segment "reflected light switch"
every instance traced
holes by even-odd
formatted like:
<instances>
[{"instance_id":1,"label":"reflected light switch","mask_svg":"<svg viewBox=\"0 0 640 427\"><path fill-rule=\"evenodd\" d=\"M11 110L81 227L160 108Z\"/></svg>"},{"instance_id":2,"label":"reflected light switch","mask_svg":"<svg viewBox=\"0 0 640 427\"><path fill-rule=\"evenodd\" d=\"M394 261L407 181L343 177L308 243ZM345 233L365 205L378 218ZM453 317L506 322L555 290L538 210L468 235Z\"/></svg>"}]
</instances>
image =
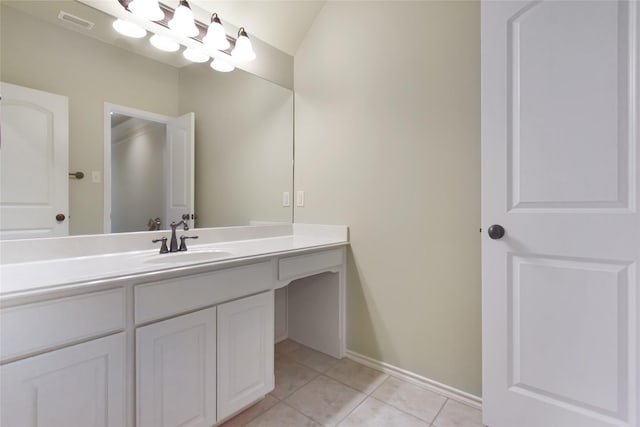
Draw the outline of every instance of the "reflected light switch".
<instances>
[{"instance_id":1,"label":"reflected light switch","mask_svg":"<svg viewBox=\"0 0 640 427\"><path fill-rule=\"evenodd\" d=\"M282 206L285 207L289 207L290 205L290 194L287 190L286 192L283 192L282 199Z\"/></svg>"},{"instance_id":2,"label":"reflected light switch","mask_svg":"<svg viewBox=\"0 0 640 427\"><path fill-rule=\"evenodd\" d=\"M100 183L102 182L101 173L100 171L92 171L92 183Z\"/></svg>"},{"instance_id":3,"label":"reflected light switch","mask_svg":"<svg viewBox=\"0 0 640 427\"><path fill-rule=\"evenodd\" d=\"M304 191L302 190L298 190L296 194L296 206L299 207L303 207L304 205Z\"/></svg>"}]
</instances>

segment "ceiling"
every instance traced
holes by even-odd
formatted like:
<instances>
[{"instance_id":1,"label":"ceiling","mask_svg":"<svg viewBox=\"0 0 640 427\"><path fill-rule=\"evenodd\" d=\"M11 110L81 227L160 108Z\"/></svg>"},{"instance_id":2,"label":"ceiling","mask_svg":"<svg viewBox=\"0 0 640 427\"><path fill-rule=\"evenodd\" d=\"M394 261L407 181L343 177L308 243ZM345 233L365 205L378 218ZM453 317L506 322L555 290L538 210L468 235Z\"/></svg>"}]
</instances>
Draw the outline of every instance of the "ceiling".
<instances>
[{"instance_id":1,"label":"ceiling","mask_svg":"<svg viewBox=\"0 0 640 427\"><path fill-rule=\"evenodd\" d=\"M254 36L288 54L294 56L298 48L325 2L324 0L246 0L224 1L198 0L189 0L191 5L194 5L210 13L217 12L221 20L239 27L244 27L250 37ZM163 0L167 5L171 5L169 0Z\"/></svg>"},{"instance_id":2,"label":"ceiling","mask_svg":"<svg viewBox=\"0 0 640 427\"><path fill-rule=\"evenodd\" d=\"M250 37L259 39L293 57L326 0L237 0L231 1L189 0L196 16L203 22L215 11L223 22L234 27L244 27ZM100 11L74 0L42 0L36 1L14 0L2 0L3 4L12 7L49 22L137 53L176 67L180 67L191 64L180 55L168 55L153 48L144 40L129 39L118 34L111 27L113 18ZM57 18L61 10L96 24L91 30L82 29ZM161 2L171 7L175 7L179 0L161 0ZM113 7L120 7L117 0L99 0L113 3Z\"/></svg>"}]
</instances>

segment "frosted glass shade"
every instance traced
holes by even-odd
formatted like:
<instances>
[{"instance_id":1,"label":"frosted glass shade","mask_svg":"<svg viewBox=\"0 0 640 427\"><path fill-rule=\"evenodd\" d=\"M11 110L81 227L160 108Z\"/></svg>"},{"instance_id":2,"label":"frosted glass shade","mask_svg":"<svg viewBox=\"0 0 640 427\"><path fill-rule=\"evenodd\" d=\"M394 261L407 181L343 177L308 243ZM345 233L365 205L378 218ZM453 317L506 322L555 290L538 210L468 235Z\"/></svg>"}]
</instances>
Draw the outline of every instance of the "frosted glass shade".
<instances>
[{"instance_id":1,"label":"frosted glass shade","mask_svg":"<svg viewBox=\"0 0 640 427\"><path fill-rule=\"evenodd\" d=\"M129 3L128 8L134 15L153 21L159 21L165 19L165 14L159 6L158 0L134 0Z\"/></svg>"},{"instance_id":2,"label":"frosted glass shade","mask_svg":"<svg viewBox=\"0 0 640 427\"><path fill-rule=\"evenodd\" d=\"M150 43L155 47L160 50L168 52L174 52L178 50L180 46L178 43L173 40L166 37L161 36L157 35L153 35L150 39Z\"/></svg>"},{"instance_id":3,"label":"frosted glass shade","mask_svg":"<svg viewBox=\"0 0 640 427\"><path fill-rule=\"evenodd\" d=\"M227 62L219 59L215 59L210 64L211 68L217 71L222 72L229 72L234 71L235 67Z\"/></svg>"},{"instance_id":4,"label":"frosted glass shade","mask_svg":"<svg viewBox=\"0 0 640 427\"><path fill-rule=\"evenodd\" d=\"M199 31L195 24L194 17L192 12L186 0L181 0L179 6L174 12L173 18L169 21L168 25L170 29L183 36L190 37L194 37L198 35Z\"/></svg>"},{"instance_id":5,"label":"frosted glass shade","mask_svg":"<svg viewBox=\"0 0 640 427\"><path fill-rule=\"evenodd\" d=\"M207 34L203 39L203 43L208 46L215 49L220 50L225 50L229 48L230 44L226 36L225 30L215 12L212 16L211 22L207 30Z\"/></svg>"},{"instance_id":6,"label":"frosted glass shade","mask_svg":"<svg viewBox=\"0 0 640 427\"><path fill-rule=\"evenodd\" d=\"M231 54L234 58L240 61L251 61L255 59L256 55L253 49L250 41L246 33L243 28L240 28L236 42L235 46Z\"/></svg>"},{"instance_id":7,"label":"frosted glass shade","mask_svg":"<svg viewBox=\"0 0 640 427\"><path fill-rule=\"evenodd\" d=\"M210 57L206 54L200 51L195 49L188 48L184 50L183 55L186 59L192 62L199 63L203 63L208 61Z\"/></svg>"},{"instance_id":8,"label":"frosted glass shade","mask_svg":"<svg viewBox=\"0 0 640 427\"><path fill-rule=\"evenodd\" d=\"M147 33L144 29L137 25L131 22L120 19L118 19L113 22L112 26L117 32L127 37L136 38L140 38L145 37Z\"/></svg>"}]
</instances>

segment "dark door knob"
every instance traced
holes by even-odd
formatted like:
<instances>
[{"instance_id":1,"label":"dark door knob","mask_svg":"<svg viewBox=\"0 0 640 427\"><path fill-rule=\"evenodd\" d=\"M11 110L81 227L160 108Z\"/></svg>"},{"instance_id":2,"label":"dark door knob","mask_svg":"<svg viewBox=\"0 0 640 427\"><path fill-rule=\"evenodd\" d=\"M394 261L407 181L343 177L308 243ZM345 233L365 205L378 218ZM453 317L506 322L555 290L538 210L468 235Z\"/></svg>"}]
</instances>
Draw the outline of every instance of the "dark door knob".
<instances>
[{"instance_id":1,"label":"dark door knob","mask_svg":"<svg viewBox=\"0 0 640 427\"><path fill-rule=\"evenodd\" d=\"M501 225L496 224L492 225L488 228L488 234L490 238L495 240L497 239L501 239L505 234L505 230Z\"/></svg>"},{"instance_id":2,"label":"dark door knob","mask_svg":"<svg viewBox=\"0 0 640 427\"><path fill-rule=\"evenodd\" d=\"M61 214L57 214L55 218L56 218L56 221L60 222L64 221L66 217L64 216L66 215L59 213Z\"/></svg>"}]
</instances>

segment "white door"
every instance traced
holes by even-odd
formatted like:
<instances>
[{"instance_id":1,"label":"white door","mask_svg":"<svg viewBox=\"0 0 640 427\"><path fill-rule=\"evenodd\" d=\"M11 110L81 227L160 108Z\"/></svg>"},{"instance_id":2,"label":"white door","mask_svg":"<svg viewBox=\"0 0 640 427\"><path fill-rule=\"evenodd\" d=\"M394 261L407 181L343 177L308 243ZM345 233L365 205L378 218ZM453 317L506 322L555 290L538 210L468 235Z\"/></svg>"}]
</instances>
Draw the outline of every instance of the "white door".
<instances>
[{"instance_id":1,"label":"white door","mask_svg":"<svg viewBox=\"0 0 640 427\"><path fill-rule=\"evenodd\" d=\"M49 237L64 236L68 234L68 98L63 96L0 82L1 107L0 164L0 238L4 239Z\"/></svg>"},{"instance_id":2,"label":"white door","mask_svg":"<svg viewBox=\"0 0 640 427\"><path fill-rule=\"evenodd\" d=\"M138 328L136 332L137 412L137 427L209 427L215 424L216 418L216 307Z\"/></svg>"},{"instance_id":3,"label":"white door","mask_svg":"<svg viewBox=\"0 0 640 427\"><path fill-rule=\"evenodd\" d=\"M4 427L121 427L125 425L125 390L124 333L110 336L4 365L0 367L0 383L2 392L0 396L0 424Z\"/></svg>"},{"instance_id":4,"label":"white door","mask_svg":"<svg viewBox=\"0 0 640 427\"><path fill-rule=\"evenodd\" d=\"M166 173L165 198L167 205L166 222L179 221L185 217L189 227L193 227L194 207L194 143L195 113L189 113L171 120L167 124L167 143L166 148L167 152L165 168Z\"/></svg>"},{"instance_id":5,"label":"white door","mask_svg":"<svg viewBox=\"0 0 640 427\"><path fill-rule=\"evenodd\" d=\"M640 255L638 113L638 46L638 4L634 1L486 1L482 3L482 105L483 403L484 423L492 427L550 427L639 426L640 384L638 263ZM502 239L489 238L488 228L496 223L506 230Z\"/></svg>"},{"instance_id":6,"label":"white door","mask_svg":"<svg viewBox=\"0 0 640 427\"><path fill-rule=\"evenodd\" d=\"M264 293L223 304L218 307L218 421L222 421L241 409L264 396L274 389L274 291Z\"/></svg>"}]
</instances>

